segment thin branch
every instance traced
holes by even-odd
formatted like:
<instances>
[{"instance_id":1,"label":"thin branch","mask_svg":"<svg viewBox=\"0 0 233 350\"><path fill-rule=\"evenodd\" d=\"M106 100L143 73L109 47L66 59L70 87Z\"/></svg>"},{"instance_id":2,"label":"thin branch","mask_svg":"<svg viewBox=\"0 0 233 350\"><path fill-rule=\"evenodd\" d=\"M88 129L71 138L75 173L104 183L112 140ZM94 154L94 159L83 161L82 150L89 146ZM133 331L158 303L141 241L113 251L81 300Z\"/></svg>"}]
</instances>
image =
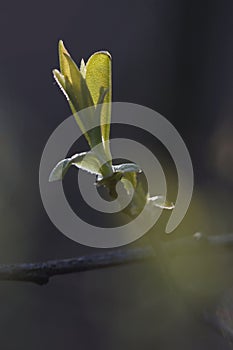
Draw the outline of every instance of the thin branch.
<instances>
[{"instance_id":1,"label":"thin branch","mask_svg":"<svg viewBox=\"0 0 233 350\"><path fill-rule=\"evenodd\" d=\"M108 251L97 254L59 260L54 260L38 263L29 263L5 265L0 265L0 280L27 281L42 285L47 283L52 276L85 271L121 265L125 265L131 263L141 262L155 257L155 253L152 247L145 247L143 248L120 249Z\"/></svg>"},{"instance_id":2,"label":"thin branch","mask_svg":"<svg viewBox=\"0 0 233 350\"><path fill-rule=\"evenodd\" d=\"M141 248L128 248L105 251L98 254L58 260L53 260L45 262L33 263L11 264L0 264L0 280L3 281L9 280L14 281L27 281L42 285L47 283L52 276L92 270L97 269L140 262L155 258L156 255L154 249L150 246L146 246ZM211 248L228 247L232 247L233 243L233 234L227 234L215 236L206 236L200 233L198 233L184 238L160 242L158 249L162 248L168 254L190 254L190 252L197 252L204 245Z\"/></svg>"}]
</instances>

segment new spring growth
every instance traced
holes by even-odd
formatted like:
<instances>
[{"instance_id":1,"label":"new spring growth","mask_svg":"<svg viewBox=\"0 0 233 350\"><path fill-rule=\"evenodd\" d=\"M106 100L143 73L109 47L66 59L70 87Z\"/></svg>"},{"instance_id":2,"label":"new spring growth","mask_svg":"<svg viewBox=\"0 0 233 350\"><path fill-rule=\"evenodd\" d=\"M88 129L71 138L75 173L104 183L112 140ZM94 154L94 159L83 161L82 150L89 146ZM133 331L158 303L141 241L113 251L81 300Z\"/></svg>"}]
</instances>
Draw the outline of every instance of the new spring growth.
<instances>
[{"instance_id":1,"label":"new spring growth","mask_svg":"<svg viewBox=\"0 0 233 350\"><path fill-rule=\"evenodd\" d=\"M78 167L78 168L96 175L96 184L100 186L104 186L108 188L110 195L114 198L118 197L115 190L116 183L121 180L128 194L133 187L140 197L144 196L145 202L150 202L159 207L170 209L174 208L173 204L168 204L163 197L157 196L150 198L148 194L144 193L141 186L137 180L137 174L141 172L140 168L137 164L131 163L125 163L118 165L113 165L110 147L111 106L112 94L112 63L111 55L106 51L95 52L86 62L82 58L79 67L78 67L69 54L62 41L59 41L58 50L59 55L60 71L56 69L53 70L53 75L55 79L65 96L76 121L87 141L90 150L76 154L71 157L62 160L55 166L50 175L49 180L50 182L63 179L71 165ZM86 112L82 113L83 109ZM95 124L95 127L90 127Z\"/></svg>"}]
</instances>

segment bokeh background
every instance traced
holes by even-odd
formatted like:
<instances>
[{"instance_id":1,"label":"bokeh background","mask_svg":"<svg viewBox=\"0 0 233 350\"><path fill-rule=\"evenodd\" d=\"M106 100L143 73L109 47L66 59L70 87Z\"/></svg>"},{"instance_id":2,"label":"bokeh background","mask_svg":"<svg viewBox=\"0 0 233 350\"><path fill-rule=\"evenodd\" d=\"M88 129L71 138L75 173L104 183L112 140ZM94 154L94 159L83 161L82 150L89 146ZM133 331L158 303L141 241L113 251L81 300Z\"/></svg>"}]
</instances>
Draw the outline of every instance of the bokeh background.
<instances>
[{"instance_id":1,"label":"bokeh background","mask_svg":"<svg viewBox=\"0 0 233 350\"><path fill-rule=\"evenodd\" d=\"M52 78L51 69L58 67L57 42L62 38L74 58L86 59L95 51L104 49L111 52L113 59L113 100L141 104L156 110L173 123L185 141L192 157L195 176L195 187L192 205L182 224L171 236L164 236L163 229L166 215L158 226L134 245L152 244L159 255L155 262L115 268L52 278L48 285L41 287L21 282L0 282L0 345L3 350L38 349L80 349L84 350L95 349L191 349L230 349L229 341L216 332L204 321L203 312L215 308L224 293L232 284L232 254L230 249L212 252L204 248L194 254L176 254L172 257L166 255L166 249L160 247L159 241L172 241L179 237L188 236L198 231L209 235L233 232L232 200L233 180L233 44L233 1L138 0L130 1L77 0L57 1L23 1L1 2L0 7L0 155L1 163L0 204L0 263L37 261L96 253L96 249L81 246L62 235L51 223L43 207L40 197L38 181L38 172L41 154L50 134L70 113L66 102ZM145 144L155 148L156 141L145 139Z\"/></svg>"}]
</instances>

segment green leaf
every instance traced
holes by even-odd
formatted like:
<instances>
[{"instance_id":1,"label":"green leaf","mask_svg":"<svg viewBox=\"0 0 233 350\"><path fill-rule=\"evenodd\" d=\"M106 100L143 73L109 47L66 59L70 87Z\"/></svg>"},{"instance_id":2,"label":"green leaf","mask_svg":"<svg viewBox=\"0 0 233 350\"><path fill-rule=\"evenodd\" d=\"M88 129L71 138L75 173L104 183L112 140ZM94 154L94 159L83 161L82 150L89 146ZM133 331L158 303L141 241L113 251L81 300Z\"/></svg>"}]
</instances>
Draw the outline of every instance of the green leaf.
<instances>
[{"instance_id":1,"label":"green leaf","mask_svg":"<svg viewBox=\"0 0 233 350\"><path fill-rule=\"evenodd\" d=\"M69 65L65 56L65 54L68 55L70 55L69 54L64 45L62 40L60 40L58 46L59 59L60 67L61 72L63 76L68 76L66 77L71 78L70 75L70 70Z\"/></svg>"},{"instance_id":2,"label":"green leaf","mask_svg":"<svg viewBox=\"0 0 233 350\"><path fill-rule=\"evenodd\" d=\"M85 136L91 149L100 144L99 151L101 157L107 160L103 163L108 163L103 166L102 171L105 176L112 174L112 165L109 141L111 110L110 104L104 102L111 102L111 57L109 53L105 52L97 52L90 57L86 66L83 58L81 61L80 70L72 59L69 53L65 47L62 41L59 41L59 55L60 67L61 73L57 70L53 71L54 77L56 81L68 100L71 110L82 132ZM83 108L86 111L82 112ZM98 104L102 105L98 107Z\"/></svg>"},{"instance_id":3,"label":"green leaf","mask_svg":"<svg viewBox=\"0 0 233 350\"><path fill-rule=\"evenodd\" d=\"M69 81L67 77L65 77L65 86L68 97L69 96L70 100L69 102L71 110L74 116L76 121L87 140L90 147L91 148L92 148L100 143L101 143L101 132L100 127L98 124L93 128L94 123L93 123L95 111L94 107L87 109L86 108L84 112L80 110L79 111L79 106L73 87Z\"/></svg>"},{"instance_id":4,"label":"green leaf","mask_svg":"<svg viewBox=\"0 0 233 350\"><path fill-rule=\"evenodd\" d=\"M103 107L102 105L106 96L109 91L109 89L107 88L101 87L99 93L99 97L97 103L96 109L99 109L101 111ZM100 105L102 106L99 106Z\"/></svg>"},{"instance_id":5,"label":"green leaf","mask_svg":"<svg viewBox=\"0 0 233 350\"><path fill-rule=\"evenodd\" d=\"M128 194L130 194L132 191L132 186L135 189L137 185L137 173L135 172L126 172L128 173L124 173L123 177L121 178L121 182L122 182L127 193Z\"/></svg>"},{"instance_id":6,"label":"green leaf","mask_svg":"<svg viewBox=\"0 0 233 350\"><path fill-rule=\"evenodd\" d=\"M123 212L124 212L131 217L135 217L139 214L146 204L147 200L147 195L141 182L137 181L137 184L133 194L133 198L128 207L123 210Z\"/></svg>"},{"instance_id":7,"label":"green leaf","mask_svg":"<svg viewBox=\"0 0 233 350\"><path fill-rule=\"evenodd\" d=\"M101 114L105 105L103 105L103 102L105 97L108 92L108 89L103 89L105 88L101 87L99 93L99 97L95 110L95 115L94 117L98 124L99 126L101 115ZM102 139L102 148L101 155L102 153L102 158L105 159L105 166L107 173L104 175L110 175L113 173L112 168L112 157L110 152L110 148L108 153L106 152L106 148L104 143Z\"/></svg>"},{"instance_id":8,"label":"green leaf","mask_svg":"<svg viewBox=\"0 0 233 350\"><path fill-rule=\"evenodd\" d=\"M59 162L54 168L50 174L49 178L49 182L53 182L55 181L62 180L64 177L70 166L70 157Z\"/></svg>"},{"instance_id":9,"label":"green leaf","mask_svg":"<svg viewBox=\"0 0 233 350\"><path fill-rule=\"evenodd\" d=\"M101 164L99 160L96 156L92 151L88 151L90 152L84 152L80 154L77 154L71 157L71 165L73 165L81 169L93 174L101 176Z\"/></svg>"},{"instance_id":10,"label":"green leaf","mask_svg":"<svg viewBox=\"0 0 233 350\"><path fill-rule=\"evenodd\" d=\"M65 95L69 103L72 112L82 132L85 136L91 148L98 144L102 142L101 131L100 127L92 128L94 120L94 114L95 110L94 107L90 109L86 110L82 118L80 110L94 106L94 103L92 97L85 80L85 73L86 69L85 64L83 60L81 62L81 73L77 66L70 56L64 45L62 41L59 41L59 57L61 74L56 70L53 71L55 79Z\"/></svg>"},{"instance_id":11,"label":"green leaf","mask_svg":"<svg viewBox=\"0 0 233 350\"><path fill-rule=\"evenodd\" d=\"M89 59L86 65L86 82L89 89L92 97L95 104L99 103L100 88L108 89L108 92L105 96L103 102L106 103L103 107L101 113L101 128L102 138L105 143L104 146L108 155L110 152L109 143L111 115L111 105L112 93L111 60L111 56L108 52L104 51L100 51L93 54Z\"/></svg>"},{"instance_id":12,"label":"green leaf","mask_svg":"<svg viewBox=\"0 0 233 350\"><path fill-rule=\"evenodd\" d=\"M82 121L79 116L77 112L78 107L76 104L76 100L73 94L72 88L71 84L67 80L68 78L63 76L58 70L54 69L53 71L53 75L55 80L60 88L64 94L69 103L72 113L73 113L77 123L80 129L86 138L89 144L90 144L90 139L87 133Z\"/></svg>"},{"instance_id":13,"label":"green leaf","mask_svg":"<svg viewBox=\"0 0 233 350\"><path fill-rule=\"evenodd\" d=\"M70 56L68 54L64 53L64 57L69 68L69 76L65 75L68 79L72 86L74 95L77 101L79 108L78 110L81 110L85 108L93 106L94 104L92 97L88 88L85 80L79 70L77 66Z\"/></svg>"},{"instance_id":14,"label":"green leaf","mask_svg":"<svg viewBox=\"0 0 233 350\"><path fill-rule=\"evenodd\" d=\"M157 207L164 209L168 209L170 210L174 208L175 207L173 203L168 201L164 196L159 195L157 196L156 196L148 198L148 203L149 203Z\"/></svg>"},{"instance_id":15,"label":"green leaf","mask_svg":"<svg viewBox=\"0 0 233 350\"><path fill-rule=\"evenodd\" d=\"M73 89L73 94L76 99L76 103L73 102L77 112L83 109L94 105L94 103L89 90L87 86L84 78L80 71L68 52L64 45L60 39L59 44L59 58L61 74L66 78L66 76L68 80ZM82 64L82 71L85 66L84 61L80 63ZM70 88L70 86L67 87Z\"/></svg>"},{"instance_id":16,"label":"green leaf","mask_svg":"<svg viewBox=\"0 0 233 350\"><path fill-rule=\"evenodd\" d=\"M67 158L59 162L54 168L51 173L49 177L49 182L57 181L63 179L68 170L72 165L77 167L90 173L96 175L101 176L101 172L100 169L101 167L100 162L93 152L89 151L90 152L83 152L79 154L75 154L75 155L69 158Z\"/></svg>"},{"instance_id":17,"label":"green leaf","mask_svg":"<svg viewBox=\"0 0 233 350\"><path fill-rule=\"evenodd\" d=\"M125 163L118 165L114 165L113 168L114 172L119 172L123 173L134 172L140 173L142 171L138 165L134 163Z\"/></svg>"},{"instance_id":18,"label":"green leaf","mask_svg":"<svg viewBox=\"0 0 233 350\"><path fill-rule=\"evenodd\" d=\"M55 80L60 88L67 99L69 102L70 100L70 98L68 94L67 95L65 80L64 76L56 69L52 70L53 74Z\"/></svg>"},{"instance_id":19,"label":"green leaf","mask_svg":"<svg viewBox=\"0 0 233 350\"><path fill-rule=\"evenodd\" d=\"M104 177L102 176L98 176L97 179L96 184L99 186L107 186L108 188L109 184L115 183L113 184L115 184L122 178L122 174L118 173L113 173L112 175Z\"/></svg>"},{"instance_id":20,"label":"green leaf","mask_svg":"<svg viewBox=\"0 0 233 350\"><path fill-rule=\"evenodd\" d=\"M86 66L84 60L85 59L82 59L80 65L80 71L84 79L85 79L86 75Z\"/></svg>"},{"instance_id":21,"label":"green leaf","mask_svg":"<svg viewBox=\"0 0 233 350\"><path fill-rule=\"evenodd\" d=\"M99 92L101 87L109 90L108 97L107 95L104 102L111 102L111 55L106 51L101 51L93 54L88 60L86 67L86 81L94 102L96 105L99 98Z\"/></svg>"},{"instance_id":22,"label":"green leaf","mask_svg":"<svg viewBox=\"0 0 233 350\"><path fill-rule=\"evenodd\" d=\"M140 167L137 164L133 163L124 163L119 165L114 165L113 168L114 173L119 173L123 175L121 179L121 181L123 184L128 194L130 194L132 191L132 185L135 189L137 185L137 173L140 173L141 171ZM130 184L131 182L131 186Z\"/></svg>"}]
</instances>

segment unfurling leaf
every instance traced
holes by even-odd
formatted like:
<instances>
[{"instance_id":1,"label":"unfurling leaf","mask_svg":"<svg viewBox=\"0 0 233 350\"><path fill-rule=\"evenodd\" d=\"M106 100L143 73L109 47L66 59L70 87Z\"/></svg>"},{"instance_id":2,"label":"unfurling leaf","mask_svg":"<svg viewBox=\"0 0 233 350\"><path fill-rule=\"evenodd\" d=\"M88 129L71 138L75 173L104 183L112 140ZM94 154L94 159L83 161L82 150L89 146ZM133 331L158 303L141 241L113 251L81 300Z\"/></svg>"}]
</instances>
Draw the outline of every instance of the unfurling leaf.
<instances>
[{"instance_id":1,"label":"unfurling leaf","mask_svg":"<svg viewBox=\"0 0 233 350\"><path fill-rule=\"evenodd\" d=\"M129 194L133 191L132 190L136 188L137 184L137 173L135 172L126 172L121 179L121 183L122 182L127 193L128 194Z\"/></svg>"},{"instance_id":2,"label":"unfurling leaf","mask_svg":"<svg viewBox=\"0 0 233 350\"><path fill-rule=\"evenodd\" d=\"M85 79L86 75L86 66L84 60L85 59L82 59L80 65L80 71L84 79Z\"/></svg>"},{"instance_id":3,"label":"unfurling leaf","mask_svg":"<svg viewBox=\"0 0 233 350\"><path fill-rule=\"evenodd\" d=\"M59 55L60 67L61 73L57 70L53 70L54 77L68 101L72 112L82 132L85 136L91 148L98 144L102 142L101 131L99 124L94 122L95 109L93 100L85 79L86 66L82 59L81 66L81 72L75 63L70 56L64 45L62 41L59 41ZM86 112L82 116L80 111L89 107L94 107L84 111ZM98 127L92 128L97 125Z\"/></svg>"},{"instance_id":4,"label":"unfurling leaf","mask_svg":"<svg viewBox=\"0 0 233 350\"><path fill-rule=\"evenodd\" d=\"M77 100L78 106L79 106L79 110L81 110L85 108L93 106L94 104L92 97L88 88L85 80L79 70L77 66L70 56L68 54L64 54L64 58L65 58L69 67L70 73L67 77L69 81L72 86L74 95Z\"/></svg>"},{"instance_id":5,"label":"unfurling leaf","mask_svg":"<svg viewBox=\"0 0 233 350\"><path fill-rule=\"evenodd\" d=\"M89 151L90 152L84 152L80 154L77 154L71 157L71 165L73 165L92 174L97 175L101 175L101 164L99 160L93 152Z\"/></svg>"},{"instance_id":6,"label":"unfurling leaf","mask_svg":"<svg viewBox=\"0 0 233 350\"><path fill-rule=\"evenodd\" d=\"M104 98L102 103L104 103L101 113L100 119L101 127L102 138L104 143L104 147L107 155L110 155L109 140L110 134L111 112L112 87L111 64L111 56L108 52L104 51L100 51L93 54L89 59L86 65L86 82L89 89L95 105L99 103L100 92L100 88L107 89L107 92Z\"/></svg>"},{"instance_id":7,"label":"unfurling leaf","mask_svg":"<svg viewBox=\"0 0 233 350\"><path fill-rule=\"evenodd\" d=\"M114 172L122 174L121 182L122 182L127 193L128 194L132 193L132 189L136 189L137 183L137 173L139 173L142 171L138 165L134 163L121 163L123 164L113 166L113 170Z\"/></svg>"},{"instance_id":8,"label":"unfurling leaf","mask_svg":"<svg viewBox=\"0 0 233 350\"><path fill-rule=\"evenodd\" d=\"M173 203L168 201L164 196L158 195L160 196L156 196L148 198L148 203L152 204L153 205L162 209L168 209L170 210L175 208L173 207L175 207Z\"/></svg>"},{"instance_id":9,"label":"unfurling leaf","mask_svg":"<svg viewBox=\"0 0 233 350\"><path fill-rule=\"evenodd\" d=\"M90 173L101 176L101 170L100 172L101 165L99 160L95 155L94 153L90 151L91 152L83 152L79 154L76 154L70 158L67 158L59 162L54 168L51 173L49 178L49 182L51 182L63 179L70 166L74 165L75 166Z\"/></svg>"},{"instance_id":10,"label":"unfurling leaf","mask_svg":"<svg viewBox=\"0 0 233 350\"><path fill-rule=\"evenodd\" d=\"M56 69L54 69L53 72L54 78L64 94L68 101L72 112L80 129L85 136L89 144L90 144L90 139L86 133L86 131L82 121L78 115L77 113L78 107L78 105L72 90L72 87L67 79L67 77L65 77Z\"/></svg>"},{"instance_id":11,"label":"unfurling leaf","mask_svg":"<svg viewBox=\"0 0 233 350\"><path fill-rule=\"evenodd\" d=\"M134 218L145 206L153 216L156 207L167 209L174 209L174 204L167 201L165 197L161 196L155 196L150 198L142 183L138 174L142 171L138 165L133 163L127 163L113 166L109 142L110 136L111 114L112 83L111 64L111 57L108 52L102 51L94 53L88 60L86 64L82 58L79 68L75 63L66 49L62 41L59 41L59 53L60 71L54 69L53 74L55 79L68 101L72 112L82 132L87 140L91 150L60 161L55 167L50 174L49 181L53 181L62 180L68 170L72 165L88 172L96 175L97 179L96 184L99 186L104 186L108 188L110 197L117 198L116 187L117 182L122 181L128 196L133 192L133 198L128 206L122 211ZM98 144L99 148L95 148Z\"/></svg>"},{"instance_id":12,"label":"unfurling leaf","mask_svg":"<svg viewBox=\"0 0 233 350\"><path fill-rule=\"evenodd\" d=\"M114 165L113 168L114 172L119 172L124 173L135 172L140 173L142 171L138 165L134 163L122 163L124 164Z\"/></svg>"},{"instance_id":13,"label":"unfurling leaf","mask_svg":"<svg viewBox=\"0 0 233 350\"><path fill-rule=\"evenodd\" d=\"M68 170L70 166L70 158L68 158L63 160L58 163L57 164L54 168L50 174L49 178L49 182L53 182L55 181L62 180Z\"/></svg>"},{"instance_id":14,"label":"unfurling leaf","mask_svg":"<svg viewBox=\"0 0 233 350\"><path fill-rule=\"evenodd\" d=\"M58 47L59 59L61 74L64 76L68 76L66 77L70 78L70 70L69 65L65 56L65 54L68 55L70 55L69 54L64 45L62 40L59 40Z\"/></svg>"}]
</instances>

